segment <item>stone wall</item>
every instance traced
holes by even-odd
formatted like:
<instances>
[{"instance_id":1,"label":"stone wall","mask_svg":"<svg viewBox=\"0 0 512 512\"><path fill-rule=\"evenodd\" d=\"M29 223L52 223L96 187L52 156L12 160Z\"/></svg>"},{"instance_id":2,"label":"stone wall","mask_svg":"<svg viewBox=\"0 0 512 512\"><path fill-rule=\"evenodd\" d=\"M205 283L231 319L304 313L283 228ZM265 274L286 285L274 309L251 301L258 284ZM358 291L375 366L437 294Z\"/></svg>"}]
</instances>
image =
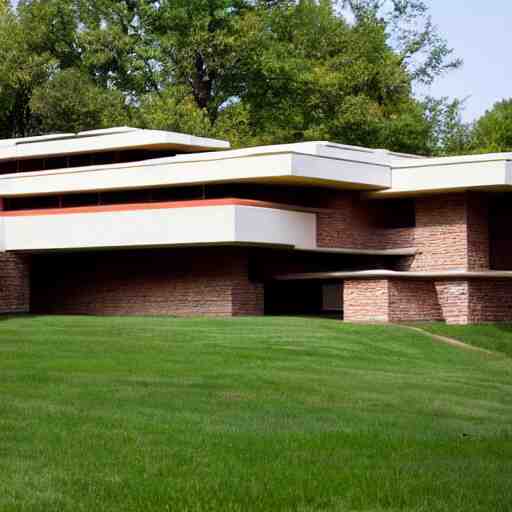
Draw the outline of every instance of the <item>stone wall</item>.
<instances>
[{"instance_id":1,"label":"stone wall","mask_svg":"<svg viewBox=\"0 0 512 512\"><path fill-rule=\"evenodd\" d=\"M430 280L410 280L395 278L393 279L366 279L346 281L344 289L344 320L351 322L371 322L375 321L388 322L443 321L449 324L466 324L488 322L512 322L512 281L507 279L482 279L466 280L462 279Z\"/></svg>"},{"instance_id":2,"label":"stone wall","mask_svg":"<svg viewBox=\"0 0 512 512\"><path fill-rule=\"evenodd\" d=\"M30 291L30 262L28 257L9 253L0 253L0 314L26 313L29 311Z\"/></svg>"},{"instance_id":3,"label":"stone wall","mask_svg":"<svg viewBox=\"0 0 512 512\"><path fill-rule=\"evenodd\" d=\"M397 280L389 281L389 322L441 321L443 317L435 286L432 281L414 280Z\"/></svg>"},{"instance_id":4,"label":"stone wall","mask_svg":"<svg viewBox=\"0 0 512 512\"><path fill-rule=\"evenodd\" d=\"M414 227L391 228L387 229L378 225L379 218L383 215L391 217L396 214L390 202L389 210L386 210L387 201L366 201L361 199L357 193L351 192L336 192L326 196L322 205L325 210L317 214L317 243L319 247L332 248L344 248L373 249L380 250L414 247Z\"/></svg>"},{"instance_id":5,"label":"stone wall","mask_svg":"<svg viewBox=\"0 0 512 512\"><path fill-rule=\"evenodd\" d=\"M57 255L40 255L33 258L32 298L31 305L34 313L61 314L132 315L165 315L188 316L195 315L218 316L251 315L263 314L263 285L251 282L248 277L248 255L245 250L233 248L197 248L189 249L71 253Z\"/></svg>"},{"instance_id":6,"label":"stone wall","mask_svg":"<svg viewBox=\"0 0 512 512\"><path fill-rule=\"evenodd\" d=\"M416 200L416 212L415 245L418 252L409 270L420 271L469 270L473 271L488 270L490 266L489 257L489 238L487 206L485 195L460 193L454 194L422 197Z\"/></svg>"},{"instance_id":7,"label":"stone wall","mask_svg":"<svg viewBox=\"0 0 512 512\"><path fill-rule=\"evenodd\" d=\"M416 218L415 243L418 253L412 265L410 270L421 271L427 270L432 271L455 269L464 269L467 265L466 201L464 194L453 195L431 196L416 199Z\"/></svg>"},{"instance_id":8,"label":"stone wall","mask_svg":"<svg viewBox=\"0 0 512 512\"><path fill-rule=\"evenodd\" d=\"M390 321L389 308L389 280L345 280L343 288L343 302L344 320L348 322L386 322Z\"/></svg>"},{"instance_id":9,"label":"stone wall","mask_svg":"<svg viewBox=\"0 0 512 512\"><path fill-rule=\"evenodd\" d=\"M470 323L494 322L512 322L512 280L506 279L497 279L495 280L476 280L469 282L469 319Z\"/></svg>"},{"instance_id":10,"label":"stone wall","mask_svg":"<svg viewBox=\"0 0 512 512\"><path fill-rule=\"evenodd\" d=\"M344 284L344 320L350 322L406 322L442 320L441 309L433 282L428 281L391 279L347 280Z\"/></svg>"},{"instance_id":11,"label":"stone wall","mask_svg":"<svg viewBox=\"0 0 512 512\"><path fill-rule=\"evenodd\" d=\"M442 319L449 324L466 324L471 323L471 319L469 309L469 290L470 286L468 281L460 280L445 280L443 281L437 281L435 284L437 294L442 313Z\"/></svg>"}]
</instances>

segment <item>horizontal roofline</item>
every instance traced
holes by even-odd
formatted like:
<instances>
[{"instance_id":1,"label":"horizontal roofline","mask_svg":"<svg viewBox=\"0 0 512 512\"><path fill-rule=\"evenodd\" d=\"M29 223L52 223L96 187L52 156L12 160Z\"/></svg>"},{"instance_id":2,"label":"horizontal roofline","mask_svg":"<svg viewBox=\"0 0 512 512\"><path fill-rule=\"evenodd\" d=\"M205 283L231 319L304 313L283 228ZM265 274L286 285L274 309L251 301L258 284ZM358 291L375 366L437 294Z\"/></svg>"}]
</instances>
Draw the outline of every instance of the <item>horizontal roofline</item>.
<instances>
[{"instance_id":1,"label":"horizontal roofline","mask_svg":"<svg viewBox=\"0 0 512 512\"><path fill-rule=\"evenodd\" d=\"M441 280L482 279L512 279L512 271L482 271L478 272L458 270L452 271L437 271L425 272L378 270L369 270L367 271L349 271L306 273L298 273L282 274L273 276L274 280L282 281L295 280L351 280L370 279L374 280L379 279L390 279L394 278L399 279L426 280L437 279Z\"/></svg>"},{"instance_id":2,"label":"horizontal roofline","mask_svg":"<svg viewBox=\"0 0 512 512\"><path fill-rule=\"evenodd\" d=\"M152 148L176 150L190 152L229 149L230 145L228 141L195 136L182 133L158 130L141 129L126 127L119 127L103 130L94 130L75 133L62 133L31 137L0 140L0 161L41 158L122 150Z\"/></svg>"},{"instance_id":3,"label":"horizontal roofline","mask_svg":"<svg viewBox=\"0 0 512 512\"><path fill-rule=\"evenodd\" d=\"M501 153L493 153L468 155L441 157L435 157L423 158L416 160L395 162L392 167L394 168L403 170L409 168L413 168L433 166L453 165L485 162L500 161L512 161L512 152L505 152Z\"/></svg>"},{"instance_id":4,"label":"horizontal roofline","mask_svg":"<svg viewBox=\"0 0 512 512\"><path fill-rule=\"evenodd\" d=\"M373 150L366 148L358 148L330 143L325 141L314 141L309 142L260 146L238 149L220 148L215 151L203 151L183 153L175 156L156 158L138 161L109 164L93 165L17 173L8 173L0 175L0 179L23 175L37 175L54 174L60 172L89 171L111 169L117 169L175 164L199 161L217 161L259 156L286 154L312 156L334 160L367 164L390 169L390 164L381 157L386 154L380 150ZM329 152L328 149L335 149L335 152ZM0 147L0 161L2 156Z\"/></svg>"}]
</instances>

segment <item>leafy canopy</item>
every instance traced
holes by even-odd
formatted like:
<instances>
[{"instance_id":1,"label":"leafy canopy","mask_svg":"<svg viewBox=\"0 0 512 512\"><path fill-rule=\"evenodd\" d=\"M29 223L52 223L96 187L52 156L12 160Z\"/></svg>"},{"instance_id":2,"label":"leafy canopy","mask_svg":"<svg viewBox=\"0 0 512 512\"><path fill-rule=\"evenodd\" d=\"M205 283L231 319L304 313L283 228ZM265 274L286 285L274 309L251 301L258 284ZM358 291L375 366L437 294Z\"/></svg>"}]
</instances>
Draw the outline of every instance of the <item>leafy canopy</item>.
<instances>
[{"instance_id":1,"label":"leafy canopy","mask_svg":"<svg viewBox=\"0 0 512 512\"><path fill-rule=\"evenodd\" d=\"M320 139L427 154L441 152L451 126L446 117L455 105L439 99L433 115L432 101L419 101L413 94L414 83L430 83L438 76L460 64L434 26L421 0L295 0L21 0L16 8L0 3L0 130L3 136L19 136L58 130L68 131L123 123L229 138L235 146Z\"/></svg>"},{"instance_id":2,"label":"leafy canopy","mask_svg":"<svg viewBox=\"0 0 512 512\"><path fill-rule=\"evenodd\" d=\"M476 123L473 130L471 143L473 151L478 152L508 152L512 151L512 99L508 99L495 104L492 109L486 112Z\"/></svg>"}]
</instances>

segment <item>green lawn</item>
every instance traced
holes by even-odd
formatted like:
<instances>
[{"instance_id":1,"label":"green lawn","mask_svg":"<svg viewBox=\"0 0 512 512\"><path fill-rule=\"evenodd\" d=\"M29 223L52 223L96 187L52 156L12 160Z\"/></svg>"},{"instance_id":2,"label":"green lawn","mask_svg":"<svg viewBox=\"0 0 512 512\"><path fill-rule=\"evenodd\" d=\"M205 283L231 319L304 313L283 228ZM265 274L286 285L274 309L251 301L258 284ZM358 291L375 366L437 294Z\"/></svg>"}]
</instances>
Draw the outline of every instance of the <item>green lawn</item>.
<instances>
[{"instance_id":1,"label":"green lawn","mask_svg":"<svg viewBox=\"0 0 512 512\"><path fill-rule=\"evenodd\" d=\"M28 317L0 320L0 511L244 511L249 510L326 511L511 511L512 502L512 359L499 354L490 355L434 342L427 336L393 326L353 326L330 320L289 318L203 319Z\"/></svg>"},{"instance_id":2,"label":"green lawn","mask_svg":"<svg viewBox=\"0 0 512 512\"><path fill-rule=\"evenodd\" d=\"M492 351L499 352L512 358L512 324L495 324L469 325L447 325L443 323L430 323L432 324L418 325L419 327L432 333L457 339L471 345Z\"/></svg>"}]
</instances>

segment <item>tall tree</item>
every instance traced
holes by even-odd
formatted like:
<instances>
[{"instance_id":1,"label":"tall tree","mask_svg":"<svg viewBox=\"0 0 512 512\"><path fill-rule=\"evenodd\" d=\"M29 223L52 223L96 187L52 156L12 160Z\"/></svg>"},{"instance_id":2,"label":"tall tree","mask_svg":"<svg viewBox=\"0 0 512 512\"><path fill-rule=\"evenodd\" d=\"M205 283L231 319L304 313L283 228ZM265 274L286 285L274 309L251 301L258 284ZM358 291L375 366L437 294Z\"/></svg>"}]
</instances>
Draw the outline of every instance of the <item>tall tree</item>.
<instances>
[{"instance_id":1,"label":"tall tree","mask_svg":"<svg viewBox=\"0 0 512 512\"><path fill-rule=\"evenodd\" d=\"M75 129L97 123L104 126L128 117L131 124L187 131L229 138L239 145L326 138L345 143L390 147L395 150L431 153L437 150L442 110L431 116L428 105L417 100L412 92L414 83L432 81L437 75L458 64L430 21L425 5L421 0L354 0L346 2L326 0L21 0L17 9L0 13L0 102L5 107L0 122L0 131L7 135L24 135L46 130ZM109 101L114 108L104 107Z\"/></svg>"},{"instance_id":2,"label":"tall tree","mask_svg":"<svg viewBox=\"0 0 512 512\"><path fill-rule=\"evenodd\" d=\"M33 122L30 106L30 99L35 88L46 81L58 62L47 52L33 52L25 28L16 14L4 1L0 10L0 133L2 137L22 137L37 132L37 127Z\"/></svg>"}]
</instances>

